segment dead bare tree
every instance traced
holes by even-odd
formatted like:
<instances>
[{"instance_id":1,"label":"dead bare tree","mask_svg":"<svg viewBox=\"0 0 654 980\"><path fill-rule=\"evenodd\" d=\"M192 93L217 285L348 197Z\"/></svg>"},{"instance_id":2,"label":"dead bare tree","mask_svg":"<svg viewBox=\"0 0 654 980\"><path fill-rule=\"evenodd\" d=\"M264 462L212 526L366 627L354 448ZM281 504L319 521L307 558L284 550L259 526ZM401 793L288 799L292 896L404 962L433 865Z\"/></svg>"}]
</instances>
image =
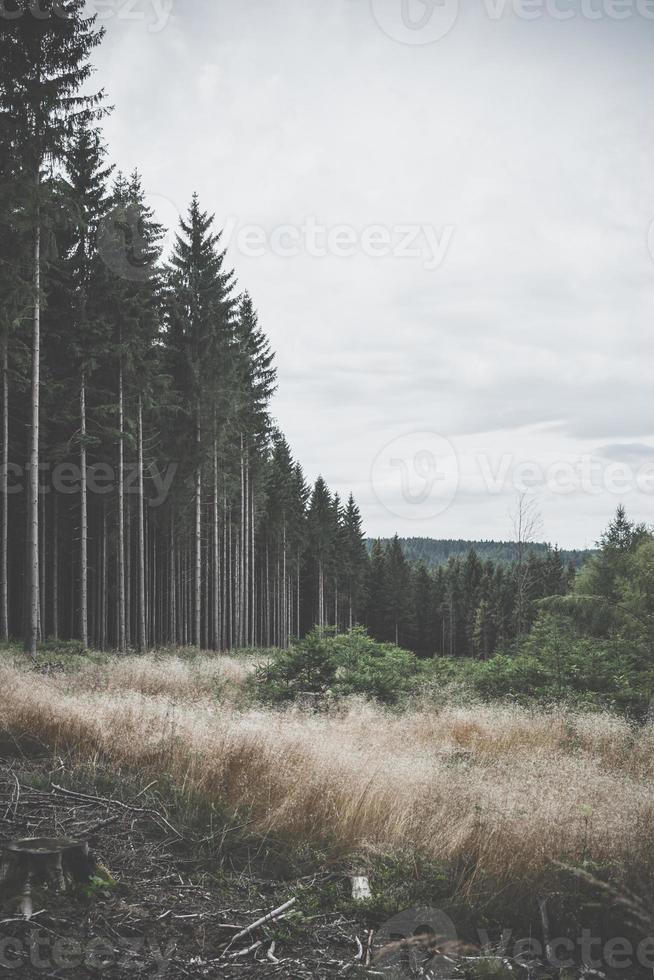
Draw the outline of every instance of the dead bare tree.
<instances>
[{"instance_id":1,"label":"dead bare tree","mask_svg":"<svg viewBox=\"0 0 654 980\"><path fill-rule=\"evenodd\" d=\"M525 627L526 610L528 598L528 573L527 558L530 545L535 542L543 527L542 517L536 500L526 492L519 492L515 507L510 514L516 546L516 563L515 567L516 589L516 630L518 638L523 634Z\"/></svg>"}]
</instances>

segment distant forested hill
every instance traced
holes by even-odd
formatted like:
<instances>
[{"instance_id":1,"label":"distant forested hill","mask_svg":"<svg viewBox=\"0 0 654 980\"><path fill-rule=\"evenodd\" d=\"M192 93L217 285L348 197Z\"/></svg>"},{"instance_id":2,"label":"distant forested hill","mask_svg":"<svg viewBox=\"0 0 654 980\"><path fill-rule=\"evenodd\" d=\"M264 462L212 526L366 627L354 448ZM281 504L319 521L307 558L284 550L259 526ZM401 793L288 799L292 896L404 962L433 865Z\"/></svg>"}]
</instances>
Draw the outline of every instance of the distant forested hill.
<instances>
[{"instance_id":1,"label":"distant forested hill","mask_svg":"<svg viewBox=\"0 0 654 980\"><path fill-rule=\"evenodd\" d=\"M485 540L479 541L458 539L453 540L412 537L414 538L399 538L406 559L412 562L422 562L433 567L445 565L450 557L464 556L473 548L481 560L489 560L500 563L510 563L516 559L516 542ZM580 567L594 552L590 550L561 550L561 556L565 564L571 564L575 567ZM532 543L527 549L541 555L549 546L544 543ZM389 539L380 539L384 546ZM369 539L368 546L372 546L372 539Z\"/></svg>"}]
</instances>

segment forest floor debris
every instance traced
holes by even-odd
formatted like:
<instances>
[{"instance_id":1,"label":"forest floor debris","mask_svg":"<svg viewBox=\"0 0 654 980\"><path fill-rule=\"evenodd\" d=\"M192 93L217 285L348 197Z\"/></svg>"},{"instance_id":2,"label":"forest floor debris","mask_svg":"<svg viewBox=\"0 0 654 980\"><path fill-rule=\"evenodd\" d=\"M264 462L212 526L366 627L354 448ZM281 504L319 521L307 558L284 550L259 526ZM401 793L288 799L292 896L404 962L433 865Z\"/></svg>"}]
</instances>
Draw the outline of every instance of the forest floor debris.
<instances>
[{"instance_id":1,"label":"forest floor debris","mask_svg":"<svg viewBox=\"0 0 654 980\"><path fill-rule=\"evenodd\" d=\"M190 977L295 976L301 978L335 977L354 960L357 948L355 937L362 925L337 913L317 916L309 925L301 915L296 926L283 914L292 909L307 882L283 880L257 874L245 855L230 869L228 857L219 866L199 847L195 838L172 830L163 803L155 820L156 809L140 806L135 794L132 803L87 791L66 789L53 781L66 775L64 762L53 769L50 760L17 755L0 759L0 846L15 838L52 835L88 840L108 875L92 879L90 886L60 894L35 891L33 916L29 922L5 903L0 920L0 963L3 973L25 977Z\"/></svg>"}]
</instances>

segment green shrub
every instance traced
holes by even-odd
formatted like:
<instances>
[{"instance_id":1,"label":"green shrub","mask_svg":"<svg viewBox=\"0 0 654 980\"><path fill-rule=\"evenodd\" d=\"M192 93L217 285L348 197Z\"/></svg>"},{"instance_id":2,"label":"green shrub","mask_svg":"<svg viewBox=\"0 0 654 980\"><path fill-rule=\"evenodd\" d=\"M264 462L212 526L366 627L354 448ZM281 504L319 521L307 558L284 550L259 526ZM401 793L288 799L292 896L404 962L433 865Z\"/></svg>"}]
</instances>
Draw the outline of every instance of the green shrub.
<instances>
[{"instance_id":1,"label":"green shrub","mask_svg":"<svg viewBox=\"0 0 654 980\"><path fill-rule=\"evenodd\" d=\"M518 701L565 702L577 706L612 708L642 717L647 710L653 687L652 670L643 670L634 644L618 638L592 638L581 635L573 623L565 617L543 611L530 632L513 652L498 654L486 661L461 660L450 661L451 669L476 694L485 700L509 697Z\"/></svg>"},{"instance_id":2,"label":"green shrub","mask_svg":"<svg viewBox=\"0 0 654 980\"><path fill-rule=\"evenodd\" d=\"M403 696L414 691L426 673L426 667L415 655L392 644L376 642L361 627L344 634L336 635L331 631L316 628L288 650L275 652L270 660L256 671L254 683L259 697L269 703L291 702L305 694L338 697L353 695L366 696L387 704L394 704Z\"/></svg>"}]
</instances>

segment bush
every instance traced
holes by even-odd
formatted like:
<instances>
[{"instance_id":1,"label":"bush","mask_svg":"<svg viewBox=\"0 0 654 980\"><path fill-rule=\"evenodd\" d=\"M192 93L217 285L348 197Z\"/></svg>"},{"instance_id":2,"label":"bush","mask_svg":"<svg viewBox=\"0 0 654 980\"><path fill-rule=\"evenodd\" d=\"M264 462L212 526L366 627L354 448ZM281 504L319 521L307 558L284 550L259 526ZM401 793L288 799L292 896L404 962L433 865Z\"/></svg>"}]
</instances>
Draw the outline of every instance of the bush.
<instances>
[{"instance_id":1,"label":"bush","mask_svg":"<svg viewBox=\"0 0 654 980\"><path fill-rule=\"evenodd\" d=\"M460 678L485 700L507 697L520 701L563 702L578 706L592 706L617 709L642 718L647 710L653 686L652 672L641 670L634 644L618 639L590 638L580 634L573 623L565 617L545 612L538 617L531 631L511 654L497 654L486 662L466 661L457 665Z\"/></svg>"},{"instance_id":2,"label":"bush","mask_svg":"<svg viewBox=\"0 0 654 980\"><path fill-rule=\"evenodd\" d=\"M336 635L331 631L316 628L303 639L294 643L289 650L275 652L271 660L257 670L254 682L258 696L266 702L279 704L290 702L305 694L341 697L352 695L366 696L387 704L395 704L403 696L416 690L420 680L425 676L426 667L415 655L392 644L374 641L363 628L356 628L345 634Z\"/></svg>"}]
</instances>

